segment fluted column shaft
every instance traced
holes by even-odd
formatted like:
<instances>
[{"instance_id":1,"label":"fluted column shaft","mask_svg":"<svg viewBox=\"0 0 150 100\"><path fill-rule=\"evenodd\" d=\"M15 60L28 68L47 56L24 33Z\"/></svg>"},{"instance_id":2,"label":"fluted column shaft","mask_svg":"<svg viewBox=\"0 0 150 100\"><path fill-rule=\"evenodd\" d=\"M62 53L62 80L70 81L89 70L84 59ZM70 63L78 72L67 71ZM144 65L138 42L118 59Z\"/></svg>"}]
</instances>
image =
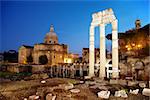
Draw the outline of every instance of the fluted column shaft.
<instances>
[{"instance_id":1,"label":"fluted column shaft","mask_svg":"<svg viewBox=\"0 0 150 100\"><path fill-rule=\"evenodd\" d=\"M89 46L90 44L89 53L89 75L90 77L94 76L94 65L95 61L94 56L94 47L95 49L94 44L94 26L90 26L90 42Z\"/></svg>"},{"instance_id":2,"label":"fluted column shaft","mask_svg":"<svg viewBox=\"0 0 150 100\"><path fill-rule=\"evenodd\" d=\"M105 25L104 24L100 24L100 71L99 76L101 79L105 79L103 78L107 75L105 75L105 71L106 57L106 53L105 40Z\"/></svg>"},{"instance_id":3,"label":"fluted column shaft","mask_svg":"<svg viewBox=\"0 0 150 100\"><path fill-rule=\"evenodd\" d=\"M118 30L117 32L118 28L118 21L116 20L115 19L112 23L112 65L113 69L112 78L118 78L119 77L118 66Z\"/></svg>"}]
</instances>

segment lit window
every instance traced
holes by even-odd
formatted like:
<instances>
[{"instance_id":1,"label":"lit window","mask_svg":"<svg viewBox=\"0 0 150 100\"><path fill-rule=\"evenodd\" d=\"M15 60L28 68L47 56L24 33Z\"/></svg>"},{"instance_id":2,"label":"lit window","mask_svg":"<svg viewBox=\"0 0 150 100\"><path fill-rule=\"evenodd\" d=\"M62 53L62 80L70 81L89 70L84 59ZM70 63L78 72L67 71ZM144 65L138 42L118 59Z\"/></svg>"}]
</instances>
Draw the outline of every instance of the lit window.
<instances>
[{"instance_id":1,"label":"lit window","mask_svg":"<svg viewBox=\"0 0 150 100\"><path fill-rule=\"evenodd\" d=\"M134 42L133 44L132 42L132 46L135 46Z\"/></svg>"},{"instance_id":2,"label":"lit window","mask_svg":"<svg viewBox=\"0 0 150 100\"><path fill-rule=\"evenodd\" d=\"M140 48L143 46L140 44L138 44L137 47Z\"/></svg>"},{"instance_id":3,"label":"lit window","mask_svg":"<svg viewBox=\"0 0 150 100\"><path fill-rule=\"evenodd\" d=\"M128 45L124 46L127 48L128 48Z\"/></svg>"},{"instance_id":4,"label":"lit window","mask_svg":"<svg viewBox=\"0 0 150 100\"><path fill-rule=\"evenodd\" d=\"M132 50L130 49L132 48L127 48L128 51Z\"/></svg>"}]
</instances>

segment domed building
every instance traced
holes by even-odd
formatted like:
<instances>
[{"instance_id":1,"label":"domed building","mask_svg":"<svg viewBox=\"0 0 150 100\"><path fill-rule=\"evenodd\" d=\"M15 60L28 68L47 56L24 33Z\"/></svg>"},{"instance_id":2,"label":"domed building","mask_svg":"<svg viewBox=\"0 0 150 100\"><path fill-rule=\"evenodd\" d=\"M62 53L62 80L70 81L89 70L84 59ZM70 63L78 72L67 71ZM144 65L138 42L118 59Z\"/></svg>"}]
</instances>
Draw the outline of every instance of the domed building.
<instances>
[{"instance_id":1,"label":"domed building","mask_svg":"<svg viewBox=\"0 0 150 100\"><path fill-rule=\"evenodd\" d=\"M58 44L58 38L55 32L54 33L54 29L53 25L51 25L50 30L51 31L47 33L44 40L44 43L49 44Z\"/></svg>"},{"instance_id":2,"label":"domed building","mask_svg":"<svg viewBox=\"0 0 150 100\"><path fill-rule=\"evenodd\" d=\"M65 63L73 63L75 59L79 58L78 57L78 54L74 54L68 53L68 46L65 44L59 44L58 42L58 38L55 32L54 33L54 29L53 25L50 26L50 30L47 34L46 32L46 35L44 39L44 43L40 43L36 44L33 46L28 46L24 45L19 48L19 55L18 59L19 63L24 64L30 63L35 64L42 64L53 65L57 65Z\"/></svg>"}]
</instances>

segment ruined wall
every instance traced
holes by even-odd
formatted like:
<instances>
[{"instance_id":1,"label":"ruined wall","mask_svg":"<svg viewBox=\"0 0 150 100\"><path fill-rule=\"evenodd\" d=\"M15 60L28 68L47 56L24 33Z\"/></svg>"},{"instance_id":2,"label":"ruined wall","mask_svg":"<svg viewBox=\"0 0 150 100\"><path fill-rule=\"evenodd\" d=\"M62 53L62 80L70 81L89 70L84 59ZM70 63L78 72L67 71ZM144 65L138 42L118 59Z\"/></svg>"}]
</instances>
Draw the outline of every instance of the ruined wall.
<instances>
[{"instance_id":1,"label":"ruined wall","mask_svg":"<svg viewBox=\"0 0 150 100\"><path fill-rule=\"evenodd\" d=\"M31 55L32 55L33 49L31 48L27 48L23 46L21 48L20 46L19 52L18 63L26 64L27 62L27 57Z\"/></svg>"}]
</instances>

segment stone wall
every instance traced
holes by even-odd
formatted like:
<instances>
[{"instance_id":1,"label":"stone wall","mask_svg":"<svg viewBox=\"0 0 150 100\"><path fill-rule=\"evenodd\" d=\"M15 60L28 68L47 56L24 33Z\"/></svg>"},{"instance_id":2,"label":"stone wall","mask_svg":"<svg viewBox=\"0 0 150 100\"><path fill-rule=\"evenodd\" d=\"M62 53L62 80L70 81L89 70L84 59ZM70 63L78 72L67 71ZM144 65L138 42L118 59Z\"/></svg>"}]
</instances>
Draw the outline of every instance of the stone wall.
<instances>
[{"instance_id":1,"label":"stone wall","mask_svg":"<svg viewBox=\"0 0 150 100\"><path fill-rule=\"evenodd\" d=\"M45 71L45 69L46 65L32 65L32 73L41 73Z\"/></svg>"},{"instance_id":2,"label":"stone wall","mask_svg":"<svg viewBox=\"0 0 150 100\"><path fill-rule=\"evenodd\" d=\"M21 46L19 50L19 52L18 63L25 64L27 63L27 57L31 55L32 55L33 48L27 48L23 46Z\"/></svg>"},{"instance_id":3,"label":"stone wall","mask_svg":"<svg viewBox=\"0 0 150 100\"><path fill-rule=\"evenodd\" d=\"M14 73L27 72L31 72L31 66L27 65L23 65L23 66L17 64L15 65L7 65L7 71L10 72Z\"/></svg>"}]
</instances>

